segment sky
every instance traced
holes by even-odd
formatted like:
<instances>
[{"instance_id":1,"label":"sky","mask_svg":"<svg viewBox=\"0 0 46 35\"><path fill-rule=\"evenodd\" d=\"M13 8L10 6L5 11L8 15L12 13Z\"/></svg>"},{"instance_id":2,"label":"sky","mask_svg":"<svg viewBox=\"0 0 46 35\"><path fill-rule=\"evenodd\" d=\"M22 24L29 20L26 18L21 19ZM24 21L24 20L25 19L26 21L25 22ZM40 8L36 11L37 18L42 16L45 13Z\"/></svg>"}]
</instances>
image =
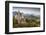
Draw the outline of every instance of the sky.
<instances>
[{"instance_id":1,"label":"sky","mask_svg":"<svg viewBox=\"0 0 46 35\"><path fill-rule=\"evenodd\" d=\"M35 8L23 7L13 7L13 12L18 11L18 9L21 13L28 14L33 15L31 14L36 15L40 15L40 8Z\"/></svg>"}]
</instances>

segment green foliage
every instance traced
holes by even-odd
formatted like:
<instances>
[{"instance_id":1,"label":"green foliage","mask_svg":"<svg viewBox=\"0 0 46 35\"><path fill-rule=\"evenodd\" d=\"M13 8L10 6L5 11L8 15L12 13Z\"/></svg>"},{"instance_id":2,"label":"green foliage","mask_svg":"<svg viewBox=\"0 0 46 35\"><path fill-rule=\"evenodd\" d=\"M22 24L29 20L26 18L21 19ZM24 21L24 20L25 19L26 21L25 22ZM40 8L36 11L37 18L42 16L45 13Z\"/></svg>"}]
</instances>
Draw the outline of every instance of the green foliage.
<instances>
[{"instance_id":1,"label":"green foliage","mask_svg":"<svg viewBox=\"0 0 46 35\"><path fill-rule=\"evenodd\" d=\"M18 22L13 15L13 28L22 27L40 27L40 21L41 20L37 21L39 19L34 18L36 19L26 19L25 21L26 23L21 24L23 23L18 24Z\"/></svg>"},{"instance_id":2,"label":"green foliage","mask_svg":"<svg viewBox=\"0 0 46 35\"><path fill-rule=\"evenodd\" d=\"M18 24L18 22L13 15L13 27L16 27L16 24Z\"/></svg>"}]
</instances>

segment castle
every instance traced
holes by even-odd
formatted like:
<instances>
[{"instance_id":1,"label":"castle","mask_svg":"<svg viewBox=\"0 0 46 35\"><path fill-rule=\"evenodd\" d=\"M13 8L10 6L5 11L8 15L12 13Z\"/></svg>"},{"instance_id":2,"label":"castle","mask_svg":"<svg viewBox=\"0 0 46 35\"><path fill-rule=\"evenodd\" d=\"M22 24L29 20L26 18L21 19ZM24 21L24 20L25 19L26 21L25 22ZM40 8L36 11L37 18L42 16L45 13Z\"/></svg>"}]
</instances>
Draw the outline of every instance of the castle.
<instances>
[{"instance_id":1,"label":"castle","mask_svg":"<svg viewBox=\"0 0 46 35\"><path fill-rule=\"evenodd\" d=\"M21 24L26 23L25 21L25 18L22 12L21 14L19 10L15 16L15 18L18 22L18 24L23 23Z\"/></svg>"}]
</instances>

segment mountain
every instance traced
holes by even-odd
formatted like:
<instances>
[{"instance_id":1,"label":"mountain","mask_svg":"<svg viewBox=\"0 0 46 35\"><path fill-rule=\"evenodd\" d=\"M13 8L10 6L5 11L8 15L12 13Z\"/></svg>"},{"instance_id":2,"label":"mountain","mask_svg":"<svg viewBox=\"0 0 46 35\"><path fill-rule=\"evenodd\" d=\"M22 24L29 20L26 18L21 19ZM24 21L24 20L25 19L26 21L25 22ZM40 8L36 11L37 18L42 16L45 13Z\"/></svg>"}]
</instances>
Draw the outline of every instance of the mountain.
<instances>
[{"instance_id":1,"label":"mountain","mask_svg":"<svg viewBox=\"0 0 46 35\"><path fill-rule=\"evenodd\" d=\"M27 18L40 18L40 15L29 14L19 13L20 14ZM19 12L13 12L13 16L14 16Z\"/></svg>"},{"instance_id":2,"label":"mountain","mask_svg":"<svg viewBox=\"0 0 46 35\"><path fill-rule=\"evenodd\" d=\"M17 13L18 12L13 12L13 16L15 16Z\"/></svg>"}]
</instances>

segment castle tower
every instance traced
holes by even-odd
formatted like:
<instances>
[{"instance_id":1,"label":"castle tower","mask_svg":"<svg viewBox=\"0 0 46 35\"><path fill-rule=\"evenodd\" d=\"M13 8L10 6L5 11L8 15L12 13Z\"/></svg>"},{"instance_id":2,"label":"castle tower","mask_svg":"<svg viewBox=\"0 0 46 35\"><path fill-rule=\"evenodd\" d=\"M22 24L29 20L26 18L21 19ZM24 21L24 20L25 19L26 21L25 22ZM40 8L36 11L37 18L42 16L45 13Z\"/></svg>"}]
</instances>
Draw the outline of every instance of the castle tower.
<instances>
[{"instance_id":1,"label":"castle tower","mask_svg":"<svg viewBox=\"0 0 46 35\"><path fill-rule=\"evenodd\" d=\"M21 14L19 10L18 9L18 14L17 15L18 19L16 20L18 20L18 24L22 23L21 22Z\"/></svg>"}]
</instances>

